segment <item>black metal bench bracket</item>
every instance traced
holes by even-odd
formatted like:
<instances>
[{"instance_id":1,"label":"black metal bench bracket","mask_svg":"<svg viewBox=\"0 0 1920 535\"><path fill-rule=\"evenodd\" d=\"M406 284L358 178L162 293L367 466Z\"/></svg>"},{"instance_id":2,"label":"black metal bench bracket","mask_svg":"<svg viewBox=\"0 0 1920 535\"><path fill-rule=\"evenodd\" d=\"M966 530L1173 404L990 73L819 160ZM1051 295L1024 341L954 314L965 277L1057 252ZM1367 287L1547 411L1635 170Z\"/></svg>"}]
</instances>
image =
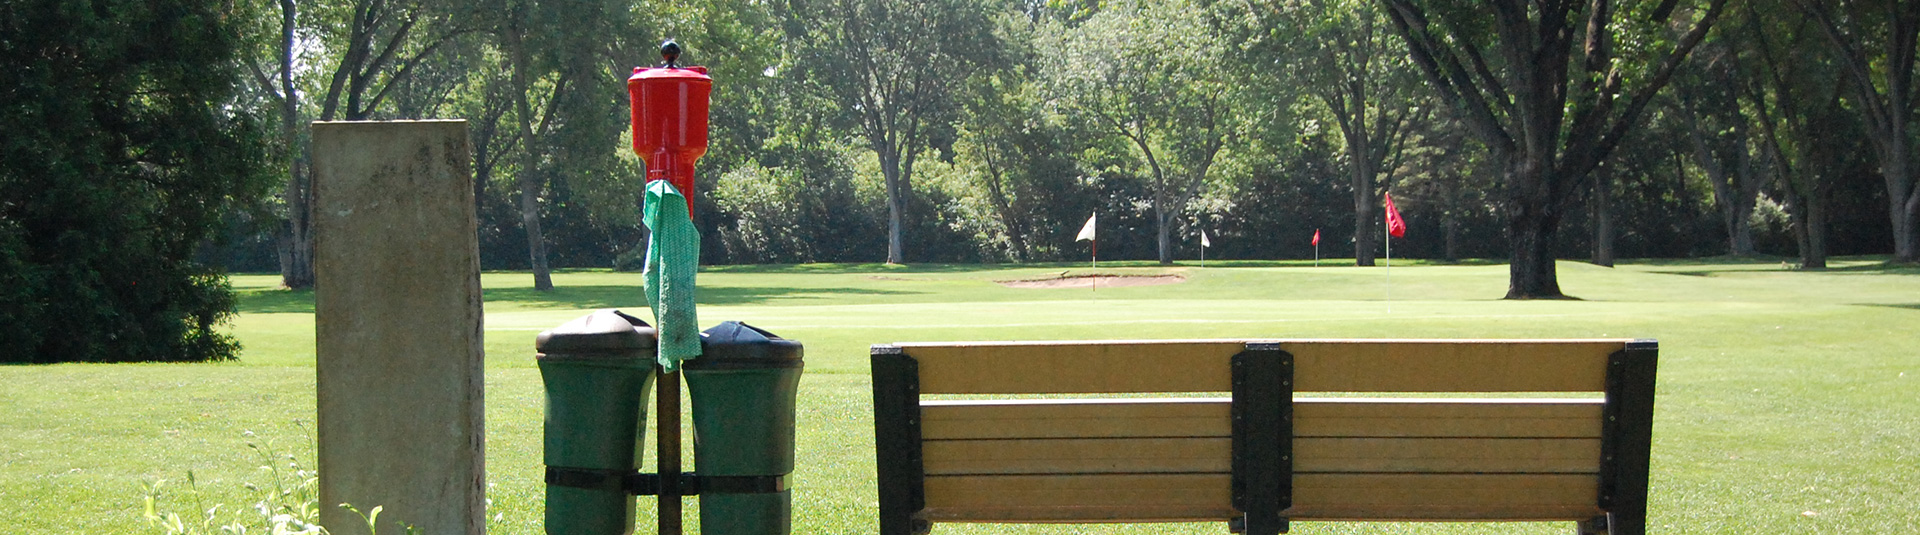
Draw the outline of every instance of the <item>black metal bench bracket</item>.
<instances>
[{"instance_id":1,"label":"black metal bench bracket","mask_svg":"<svg viewBox=\"0 0 1920 535\"><path fill-rule=\"evenodd\" d=\"M1598 506L1607 512L1605 524L1610 535L1643 535L1646 531L1646 520L1658 350L1657 342L1650 340L1635 340L1608 358L1602 440L1602 458Z\"/></svg>"},{"instance_id":2,"label":"black metal bench bracket","mask_svg":"<svg viewBox=\"0 0 1920 535\"><path fill-rule=\"evenodd\" d=\"M1232 505L1244 515L1235 525L1249 535L1273 535L1289 531L1288 521L1281 513L1292 505L1292 437L1293 356L1281 349L1278 343L1248 343L1244 351L1232 357Z\"/></svg>"},{"instance_id":3,"label":"black metal bench bracket","mask_svg":"<svg viewBox=\"0 0 1920 535\"><path fill-rule=\"evenodd\" d=\"M877 480L879 499L879 531L881 535L911 535L928 533L931 525L915 516L925 507L921 420L919 404L919 370L917 361L895 345L876 345L871 348L871 361L875 423Z\"/></svg>"}]
</instances>

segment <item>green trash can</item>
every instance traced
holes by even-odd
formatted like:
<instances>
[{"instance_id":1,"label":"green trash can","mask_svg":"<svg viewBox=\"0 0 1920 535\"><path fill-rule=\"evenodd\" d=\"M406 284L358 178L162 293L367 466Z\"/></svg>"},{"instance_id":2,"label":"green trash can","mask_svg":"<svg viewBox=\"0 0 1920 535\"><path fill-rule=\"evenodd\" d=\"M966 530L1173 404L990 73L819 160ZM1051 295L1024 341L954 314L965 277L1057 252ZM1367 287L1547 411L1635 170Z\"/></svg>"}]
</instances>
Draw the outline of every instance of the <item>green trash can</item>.
<instances>
[{"instance_id":1,"label":"green trash can","mask_svg":"<svg viewBox=\"0 0 1920 535\"><path fill-rule=\"evenodd\" d=\"M548 535L626 535L634 532L635 500L625 486L626 477L635 473L638 450L642 447L646 402L654 379L656 334L644 321L611 309L597 311L540 334L536 340L537 362L547 391L544 437L547 491L545 524Z\"/></svg>"},{"instance_id":2,"label":"green trash can","mask_svg":"<svg viewBox=\"0 0 1920 535\"><path fill-rule=\"evenodd\" d=\"M702 535L787 535L791 529L791 492L785 483L794 466L795 406L798 383L803 367L803 345L739 322L725 322L702 333L703 356L682 363L690 398L695 445L695 466L699 479L700 519Z\"/></svg>"}]
</instances>

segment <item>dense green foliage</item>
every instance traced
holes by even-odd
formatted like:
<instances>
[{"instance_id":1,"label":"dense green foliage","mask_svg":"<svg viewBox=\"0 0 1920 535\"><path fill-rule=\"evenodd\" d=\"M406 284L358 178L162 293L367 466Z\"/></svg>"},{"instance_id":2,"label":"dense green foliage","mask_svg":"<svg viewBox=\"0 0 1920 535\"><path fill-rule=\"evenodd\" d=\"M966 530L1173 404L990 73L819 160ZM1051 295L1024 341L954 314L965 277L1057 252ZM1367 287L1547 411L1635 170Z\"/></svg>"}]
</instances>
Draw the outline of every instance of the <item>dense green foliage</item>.
<instances>
[{"instance_id":1,"label":"dense green foliage","mask_svg":"<svg viewBox=\"0 0 1920 535\"><path fill-rule=\"evenodd\" d=\"M268 184L260 129L234 91L239 43L231 15L216 3L158 0L24 0L0 6L0 156L0 362L109 361L193 361L234 357L236 342L215 328L233 313L233 296L219 268L195 261L195 251L217 236L224 215L235 214L261 196Z\"/></svg>"},{"instance_id":2,"label":"dense green foliage","mask_svg":"<svg viewBox=\"0 0 1920 535\"><path fill-rule=\"evenodd\" d=\"M1459 32L1455 43L1477 46L1489 80L1517 80L1484 13L1451 1L1225 2L1214 0L1159 2L953 0L939 6L897 0L562 2L498 0L478 4L432 0L288 0L248 11L257 106L282 105L283 84L303 95L281 122L292 186L300 185L303 121L319 118L467 118L475 140L484 266L494 268L615 266L645 238L635 218L641 163L615 134L627 119L621 83L631 66L654 64L652 46L672 36L716 76L711 149L702 161L696 212L706 263L880 261L933 262L1083 260L1089 245L1071 240L1088 213L1100 213L1102 258L1164 260L1196 257L1201 230L1212 238L1214 258L1309 258L1314 230L1324 235L1320 253L1367 265L1384 250L1378 234L1380 196L1392 190L1412 234L1393 243L1395 256L1450 259L1509 256L1517 201L1512 166L1422 74L1393 22L1392 5L1429 9L1437 31ZM1861 99L1843 80L1844 56L1809 11L1818 5L1768 0L1727 4L1693 56L1675 63L1671 87L1639 92L1713 5L1712 0L1624 3L1600 18L1619 86L1569 79L1569 120L1612 98L1612 124L1562 124L1562 160L1594 168L1555 179L1547 256L1571 258L1792 255L1814 268L1828 255L1888 252L1896 241ZM268 208L291 223L225 251L236 269L264 271L299 263L301 187L290 187ZM1835 11L1834 28L1878 47L1876 29L1895 20ZM1587 41L1581 22L1561 41L1578 50ZM1877 70L1885 47L1856 49ZM1568 3L1569 21L1585 21L1589 4ZM1640 113L1620 110L1643 96ZM1524 117L1495 106L1501 120Z\"/></svg>"},{"instance_id":3,"label":"dense green foliage","mask_svg":"<svg viewBox=\"0 0 1920 535\"><path fill-rule=\"evenodd\" d=\"M312 120L466 118L474 140L483 265L489 269L609 266L635 251L645 235L636 220L641 161L626 149L623 81L632 66L654 64L653 46L671 36L716 77L711 148L701 165L696 211L707 263L878 261L933 262L1078 260L1091 251L1072 237L1089 213L1099 213L1102 258L1170 260L1197 257L1200 231L1212 237L1212 258L1308 258L1317 252L1307 239L1321 230L1321 253L1365 265L1385 251L1377 235L1381 195L1392 190L1412 234L1393 243L1396 256L1429 258L1520 257L1534 276L1560 258L1778 255L1818 268L1829 254L1887 253L1906 239L1899 200L1913 195L1881 165L1903 154L1871 110L1910 75L1896 49L1908 17L1779 0L1728 3L1713 17L1716 0L1628 2L1596 15L1586 3L1566 3L1566 11L1519 10L1503 25L1566 26L1545 55L1567 60L1563 103L1516 104L1523 75L1489 13L1452 0L1298 2L951 0L939 5L891 0L601 2L518 0L283 0L236 5L229 17L241 30L241 70L201 69L244 86L233 109L270 110L279 196L225 209L219 225L237 237L205 258L242 271L278 270L292 288L311 284L305 123ZM1485 114L1556 149L1521 159L1420 68L1406 38L1446 35L1494 103ZM1515 186L1518 163L1554 160L1561 169L1537 191ZM1413 10L1432 18L1426 33L1400 33L1394 13ZM1693 55L1673 54L1712 18ZM1565 112L1558 122L1521 109ZM0 263L26 262L11 249ZM1653 82L1671 70L1671 88Z\"/></svg>"}]
</instances>

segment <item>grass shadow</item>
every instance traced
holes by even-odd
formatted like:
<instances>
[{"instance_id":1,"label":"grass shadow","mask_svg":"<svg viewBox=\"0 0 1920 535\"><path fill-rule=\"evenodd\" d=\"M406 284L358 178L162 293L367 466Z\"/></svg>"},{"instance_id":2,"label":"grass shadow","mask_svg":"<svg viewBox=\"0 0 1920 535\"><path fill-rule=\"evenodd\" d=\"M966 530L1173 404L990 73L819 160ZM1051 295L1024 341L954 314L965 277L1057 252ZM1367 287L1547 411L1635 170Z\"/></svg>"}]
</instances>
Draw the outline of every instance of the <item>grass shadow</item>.
<instances>
[{"instance_id":1,"label":"grass shadow","mask_svg":"<svg viewBox=\"0 0 1920 535\"><path fill-rule=\"evenodd\" d=\"M646 308L647 304L640 286L612 285L591 285L587 286L558 286L551 291L543 292L528 288L483 289L483 299L487 302L511 302L531 307L573 309L622 308ZM837 287L701 287L698 294L698 303L704 305L737 305L763 303L774 300L815 299L854 295L891 296L918 295L927 292ZM298 313L315 313L313 290L259 289L236 291L236 309L243 314Z\"/></svg>"},{"instance_id":2,"label":"grass shadow","mask_svg":"<svg viewBox=\"0 0 1920 535\"><path fill-rule=\"evenodd\" d=\"M644 308L648 305L640 287L620 285L594 285L590 286L558 286L553 291L543 292L527 288L488 289L484 291L484 299L489 302L511 302L529 307L567 309ZM703 287L698 290L697 301L699 305L732 305L755 304L775 300L800 299L824 299L835 296L858 295L911 295L923 292L855 288L813 287Z\"/></svg>"},{"instance_id":3,"label":"grass shadow","mask_svg":"<svg viewBox=\"0 0 1920 535\"><path fill-rule=\"evenodd\" d=\"M815 264L750 264L728 265L705 265L700 268L703 273L765 274L900 274L923 273L949 273L1024 266L1020 264L895 264L873 263L819 263Z\"/></svg>"},{"instance_id":4,"label":"grass shadow","mask_svg":"<svg viewBox=\"0 0 1920 535\"><path fill-rule=\"evenodd\" d=\"M269 313L314 313L313 294L312 289L296 290L277 288L273 289L236 290L236 307L238 312L244 314Z\"/></svg>"}]
</instances>

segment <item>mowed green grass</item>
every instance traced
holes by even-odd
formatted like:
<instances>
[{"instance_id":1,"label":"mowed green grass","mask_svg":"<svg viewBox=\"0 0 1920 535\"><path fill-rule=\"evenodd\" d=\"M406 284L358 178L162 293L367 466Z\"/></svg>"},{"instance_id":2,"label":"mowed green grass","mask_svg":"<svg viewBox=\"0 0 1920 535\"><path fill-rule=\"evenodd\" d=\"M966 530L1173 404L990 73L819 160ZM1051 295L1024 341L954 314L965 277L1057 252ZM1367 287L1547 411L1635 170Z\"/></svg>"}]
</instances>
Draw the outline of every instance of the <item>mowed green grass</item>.
<instances>
[{"instance_id":1,"label":"mowed green grass","mask_svg":"<svg viewBox=\"0 0 1920 535\"><path fill-rule=\"evenodd\" d=\"M1012 289L993 282L1089 272L1083 264L1030 267L826 265L708 268L700 275L702 323L743 320L807 344L807 370L802 386L794 519L796 534L862 534L876 531L867 347L872 343L945 340L1302 337L1522 338L1527 337L1631 337L1660 339L1662 351L1653 464L1652 521L1659 533L1920 533L1920 269L1883 269L1873 259L1854 259L1822 272L1785 271L1777 262L1652 262L1609 268L1560 263L1562 287L1579 301L1504 301L1506 266L1399 265L1391 269L1213 261L1208 267L1101 266L1100 273L1180 273L1188 281L1168 286L1086 289ZM141 533L141 483L195 475L209 505L244 509L257 498L241 485L269 478L247 441L265 441L311 467L314 361L311 293L278 290L273 276L237 276L242 312L230 328L247 347L241 362L199 365L0 366L0 534ZM485 274L490 533L541 534L541 384L531 356L534 335L595 308L614 307L647 316L635 275L590 271L558 273L556 292L532 292L527 273ZM1566 524L1463 525L1295 523L1294 533L1566 533ZM1225 533L1223 523L1183 525L1111 526L938 525L936 533ZM641 501L642 526L650 526L651 500Z\"/></svg>"}]
</instances>

